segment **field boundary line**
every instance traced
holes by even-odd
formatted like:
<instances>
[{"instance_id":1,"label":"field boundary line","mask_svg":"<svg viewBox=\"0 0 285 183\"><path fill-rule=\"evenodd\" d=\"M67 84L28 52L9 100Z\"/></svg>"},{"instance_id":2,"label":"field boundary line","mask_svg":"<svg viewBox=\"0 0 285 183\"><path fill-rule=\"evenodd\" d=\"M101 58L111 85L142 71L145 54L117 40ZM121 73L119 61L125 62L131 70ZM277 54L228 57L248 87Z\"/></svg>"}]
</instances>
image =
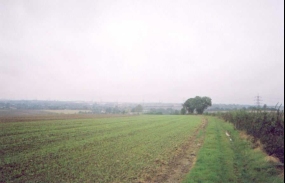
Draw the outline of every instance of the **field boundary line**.
<instances>
[{"instance_id":1,"label":"field boundary line","mask_svg":"<svg viewBox=\"0 0 285 183\"><path fill-rule=\"evenodd\" d=\"M151 175L146 175L143 180L138 181L138 183L162 183L160 182L169 183L178 183L182 181L189 172L194 166L196 162L197 158L196 157L199 150L204 142L205 136L205 130L208 124L208 120L206 118L202 118L202 124L194 131L193 135L186 140L186 142L179 147L177 147L173 157L171 158L169 162L160 162L158 159L155 163L159 164L159 168L154 171Z\"/></svg>"}]
</instances>

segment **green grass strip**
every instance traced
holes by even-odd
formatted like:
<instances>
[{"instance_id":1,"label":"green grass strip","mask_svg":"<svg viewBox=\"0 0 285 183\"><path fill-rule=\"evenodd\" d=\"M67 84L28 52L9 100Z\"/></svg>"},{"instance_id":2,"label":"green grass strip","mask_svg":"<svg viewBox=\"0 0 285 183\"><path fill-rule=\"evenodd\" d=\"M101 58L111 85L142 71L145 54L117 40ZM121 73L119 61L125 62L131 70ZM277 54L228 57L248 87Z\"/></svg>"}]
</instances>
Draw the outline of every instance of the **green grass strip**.
<instances>
[{"instance_id":1,"label":"green grass strip","mask_svg":"<svg viewBox=\"0 0 285 183\"><path fill-rule=\"evenodd\" d=\"M273 164L265 161L265 156L261 152L257 152L250 148L250 143L240 138L238 131L234 130L233 125L225 122L220 119L212 117L208 117L209 123L206 132L206 136L204 144L199 152L197 161L194 167L186 177L183 183L208 183L212 182L215 183L226 182L249 183L280 183L285 181L282 178L278 176L277 172ZM225 133L227 131L230 133L232 141L231 142Z\"/></svg>"}]
</instances>

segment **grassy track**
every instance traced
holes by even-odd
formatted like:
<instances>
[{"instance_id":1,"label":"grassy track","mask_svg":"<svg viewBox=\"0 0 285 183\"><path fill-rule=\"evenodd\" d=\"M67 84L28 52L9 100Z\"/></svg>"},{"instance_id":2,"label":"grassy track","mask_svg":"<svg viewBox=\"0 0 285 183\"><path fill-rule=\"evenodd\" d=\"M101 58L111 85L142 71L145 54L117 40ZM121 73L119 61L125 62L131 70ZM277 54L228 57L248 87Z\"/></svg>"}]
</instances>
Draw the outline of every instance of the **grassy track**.
<instances>
[{"instance_id":1,"label":"grassy track","mask_svg":"<svg viewBox=\"0 0 285 183\"><path fill-rule=\"evenodd\" d=\"M238 131L235 131L232 124L224 122L218 118L208 117L209 121L206 131L206 138L203 146L200 150L196 164L184 181L183 183L205 183L210 182L214 183L223 182L248 183L280 183L285 181L280 177L278 177L274 164L265 161L265 156L263 153L252 150L249 143L239 137ZM232 140L231 142L225 133L227 131L230 133Z\"/></svg>"},{"instance_id":2,"label":"grassy track","mask_svg":"<svg viewBox=\"0 0 285 183\"><path fill-rule=\"evenodd\" d=\"M85 119L42 121L32 122L0 123L0 154L1 158L0 167L0 182L98 182L132 182L139 177L157 167L156 160L165 161L172 157L175 148L185 142L192 134L201 123L201 117L197 116L135 116L137 117L119 118Z\"/></svg>"}]
</instances>

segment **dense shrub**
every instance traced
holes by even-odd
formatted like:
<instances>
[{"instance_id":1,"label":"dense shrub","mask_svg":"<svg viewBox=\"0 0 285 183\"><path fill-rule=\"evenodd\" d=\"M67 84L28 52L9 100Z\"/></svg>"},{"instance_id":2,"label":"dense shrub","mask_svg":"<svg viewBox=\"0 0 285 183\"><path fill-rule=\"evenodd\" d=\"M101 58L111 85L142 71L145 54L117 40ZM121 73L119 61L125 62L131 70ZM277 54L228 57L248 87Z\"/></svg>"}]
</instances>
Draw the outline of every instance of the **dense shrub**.
<instances>
[{"instance_id":1,"label":"dense shrub","mask_svg":"<svg viewBox=\"0 0 285 183\"><path fill-rule=\"evenodd\" d=\"M234 111L225 113L218 113L218 116L222 117L226 121L233 123L236 129L241 130L245 130L248 134L253 136L255 138L260 140L264 147L264 149L269 155L273 155L279 158L282 163L284 163L284 112L279 110L272 112L268 112L261 110L251 111L242 110L238 111Z\"/></svg>"}]
</instances>

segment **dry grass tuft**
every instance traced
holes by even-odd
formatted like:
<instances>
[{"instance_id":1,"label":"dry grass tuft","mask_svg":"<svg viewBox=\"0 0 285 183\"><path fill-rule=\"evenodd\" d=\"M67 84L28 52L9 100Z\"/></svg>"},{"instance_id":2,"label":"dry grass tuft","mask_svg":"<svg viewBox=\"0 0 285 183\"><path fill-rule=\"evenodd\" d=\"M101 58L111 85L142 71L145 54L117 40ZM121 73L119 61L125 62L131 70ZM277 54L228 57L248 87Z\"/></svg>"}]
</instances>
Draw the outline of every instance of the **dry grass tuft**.
<instances>
[{"instance_id":1,"label":"dry grass tuft","mask_svg":"<svg viewBox=\"0 0 285 183\"><path fill-rule=\"evenodd\" d=\"M254 151L263 153L266 157L265 156L265 161L270 162L276 164L282 164L280 160L276 157L272 156L269 156L265 151L263 147L263 145L260 141L260 140L255 139L253 136L249 135L244 131L240 131L239 134L241 138L251 142L251 146L254 150ZM284 167L278 170L279 173L280 171L279 176L282 177L284 179Z\"/></svg>"},{"instance_id":2,"label":"dry grass tuft","mask_svg":"<svg viewBox=\"0 0 285 183\"><path fill-rule=\"evenodd\" d=\"M273 156L266 156L265 159L267 162L280 163L280 160L277 158Z\"/></svg>"}]
</instances>

